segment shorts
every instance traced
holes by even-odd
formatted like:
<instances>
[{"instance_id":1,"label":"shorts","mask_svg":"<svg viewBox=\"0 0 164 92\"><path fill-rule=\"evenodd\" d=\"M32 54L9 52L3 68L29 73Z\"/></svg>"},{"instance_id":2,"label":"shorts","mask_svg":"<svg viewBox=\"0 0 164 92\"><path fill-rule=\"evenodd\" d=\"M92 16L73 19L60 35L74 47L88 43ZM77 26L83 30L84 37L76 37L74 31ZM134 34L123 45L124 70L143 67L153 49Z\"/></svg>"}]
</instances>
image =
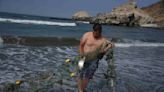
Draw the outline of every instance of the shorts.
<instances>
[{"instance_id":1,"label":"shorts","mask_svg":"<svg viewBox=\"0 0 164 92\"><path fill-rule=\"evenodd\" d=\"M84 63L84 67L80 70L78 70L78 78L81 79L92 79L92 78L94 74L94 73L98 67L98 60L95 60L91 61L87 61Z\"/></svg>"}]
</instances>

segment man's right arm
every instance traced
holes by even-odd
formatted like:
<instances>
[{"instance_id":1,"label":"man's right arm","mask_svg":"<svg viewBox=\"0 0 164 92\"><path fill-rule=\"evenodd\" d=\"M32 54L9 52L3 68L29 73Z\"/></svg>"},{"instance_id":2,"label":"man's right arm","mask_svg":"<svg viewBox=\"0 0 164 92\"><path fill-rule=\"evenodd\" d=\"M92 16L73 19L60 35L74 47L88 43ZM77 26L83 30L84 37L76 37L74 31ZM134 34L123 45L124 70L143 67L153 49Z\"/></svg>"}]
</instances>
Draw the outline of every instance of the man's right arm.
<instances>
[{"instance_id":1,"label":"man's right arm","mask_svg":"<svg viewBox=\"0 0 164 92\"><path fill-rule=\"evenodd\" d=\"M87 40L87 33L85 33L82 38L81 37L79 49L80 55L83 55L84 53L84 47Z\"/></svg>"}]
</instances>

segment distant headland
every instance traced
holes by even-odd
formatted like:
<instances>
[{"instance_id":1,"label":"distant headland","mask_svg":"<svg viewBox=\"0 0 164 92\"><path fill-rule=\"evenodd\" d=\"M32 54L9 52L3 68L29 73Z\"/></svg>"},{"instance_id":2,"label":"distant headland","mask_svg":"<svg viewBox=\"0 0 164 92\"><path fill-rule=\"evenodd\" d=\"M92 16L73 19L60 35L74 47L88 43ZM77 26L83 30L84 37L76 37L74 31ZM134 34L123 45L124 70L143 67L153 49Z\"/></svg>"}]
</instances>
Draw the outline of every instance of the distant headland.
<instances>
[{"instance_id":1,"label":"distant headland","mask_svg":"<svg viewBox=\"0 0 164 92\"><path fill-rule=\"evenodd\" d=\"M135 0L130 0L129 2L121 5L115 8L110 12L103 13L99 13L95 16L91 16L85 11L80 11L76 13L72 16L72 19L78 21L87 21L91 23L99 23L109 25L129 26L134 26L147 27L160 28L164 28L164 1L162 0L161 0L158 2L149 6L141 8L137 7Z\"/></svg>"}]
</instances>

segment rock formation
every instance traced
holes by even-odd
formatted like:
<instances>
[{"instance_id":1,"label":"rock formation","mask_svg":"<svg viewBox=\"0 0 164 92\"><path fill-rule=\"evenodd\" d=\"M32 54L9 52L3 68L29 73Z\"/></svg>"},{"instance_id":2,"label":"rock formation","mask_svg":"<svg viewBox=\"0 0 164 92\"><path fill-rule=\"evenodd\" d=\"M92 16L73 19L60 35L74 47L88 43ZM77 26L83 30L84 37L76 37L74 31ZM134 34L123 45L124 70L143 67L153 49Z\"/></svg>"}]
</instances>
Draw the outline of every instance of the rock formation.
<instances>
[{"instance_id":1,"label":"rock formation","mask_svg":"<svg viewBox=\"0 0 164 92\"><path fill-rule=\"evenodd\" d=\"M156 27L156 28L160 27L164 28L164 0L159 1L159 2L154 4L147 7L142 8L138 8L136 3L135 0L129 0L129 2L119 6L115 8L110 12L103 13L99 13L95 16L94 17L90 17L88 13L84 11L81 11L74 14L73 17L74 20L83 21L89 21L91 23L97 23L113 25L133 26L150 27Z\"/></svg>"},{"instance_id":2,"label":"rock formation","mask_svg":"<svg viewBox=\"0 0 164 92\"><path fill-rule=\"evenodd\" d=\"M76 13L75 13L72 18L75 20L82 21L89 21L91 17L90 16L86 11L80 11Z\"/></svg>"},{"instance_id":3,"label":"rock formation","mask_svg":"<svg viewBox=\"0 0 164 92\"><path fill-rule=\"evenodd\" d=\"M144 24L150 24L154 22L154 19L146 13L140 9L136 7L138 6L136 4L135 2L129 2L127 3L122 5L118 7L113 9L112 12L108 13L101 13L97 14L97 16L93 18L91 22L93 23L96 22L104 24L122 25L129 26L140 26Z\"/></svg>"},{"instance_id":4,"label":"rock formation","mask_svg":"<svg viewBox=\"0 0 164 92\"><path fill-rule=\"evenodd\" d=\"M141 9L147 13L155 19L155 23L159 25L160 27L164 28L164 0L160 0L160 1L149 6L141 8Z\"/></svg>"}]
</instances>

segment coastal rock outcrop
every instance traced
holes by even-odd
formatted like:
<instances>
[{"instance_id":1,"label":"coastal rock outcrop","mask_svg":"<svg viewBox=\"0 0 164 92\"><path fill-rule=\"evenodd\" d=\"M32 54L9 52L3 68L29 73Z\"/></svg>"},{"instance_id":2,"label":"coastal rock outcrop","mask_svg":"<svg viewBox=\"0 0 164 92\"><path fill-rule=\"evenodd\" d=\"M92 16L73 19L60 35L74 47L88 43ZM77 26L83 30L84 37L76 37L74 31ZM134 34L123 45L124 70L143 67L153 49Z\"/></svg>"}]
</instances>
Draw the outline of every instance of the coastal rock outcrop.
<instances>
[{"instance_id":1,"label":"coastal rock outcrop","mask_svg":"<svg viewBox=\"0 0 164 92\"><path fill-rule=\"evenodd\" d=\"M150 27L159 28L164 28L164 0L161 0L158 2L149 6L142 8L137 7L135 0L129 0L129 2L121 5L115 8L110 12L103 13L99 13L95 16L91 17L87 12L83 11L78 12L74 14L72 18L75 20L80 21L87 21L91 23L96 23L114 25L132 26Z\"/></svg>"},{"instance_id":2,"label":"coastal rock outcrop","mask_svg":"<svg viewBox=\"0 0 164 92\"><path fill-rule=\"evenodd\" d=\"M129 2L127 3L122 5L118 7L113 9L112 12L108 13L101 13L97 14L97 16L92 19L91 23L95 23L96 21L96 23L107 24L118 25L133 26L141 26L147 24L152 24L154 22L154 18L150 16L142 10L139 8L137 8L137 6L135 2Z\"/></svg>"},{"instance_id":3,"label":"coastal rock outcrop","mask_svg":"<svg viewBox=\"0 0 164 92\"><path fill-rule=\"evenodd\" d=\"M80 11L76 13L75 13L72 18L73 20L84 21L90 21L91 17L86 11Z\"/></svg>"},{"instance_id":4,"label":"coastal rock outcrop","mask_svg":"<svg viewBox=\"0 0 164 92\"><path fill-rule=\"evenodd\" d=\"M141 9L147 13L155 19L155 23L158 24L159 27L164 28L164 0L160 0L160 1L149 6L141 8Z\"/></svg>"}]
</instances>

